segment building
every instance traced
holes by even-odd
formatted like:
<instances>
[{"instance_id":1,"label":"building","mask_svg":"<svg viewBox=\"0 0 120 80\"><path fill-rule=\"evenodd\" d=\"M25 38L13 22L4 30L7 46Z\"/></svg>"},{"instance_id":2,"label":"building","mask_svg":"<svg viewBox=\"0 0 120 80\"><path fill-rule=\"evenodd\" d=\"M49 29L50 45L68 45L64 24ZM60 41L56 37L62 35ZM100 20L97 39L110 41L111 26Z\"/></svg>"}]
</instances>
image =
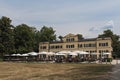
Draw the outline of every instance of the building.
<instances>
[{"instance_id":1,"label":"building","mask_svg":"<svg viewBox=\"0 0 120 80\"><path fill-rule=\"evenodd\" d=\"M110 37L103 38L99 38L83 39L78 39L78 36L70 33L70 34L67 35L62 38L62 41L54 42L40 42L39 45L39 52L45 51L48 52L52 52L67 51L77 51L75 50L85 51L91 53L96 53L98 57L99 56L101 56L98 54L107 53L112 53L112 45L111 47L112 41ZM111 57L111 54L108 56Z\"/></svg>"}]
</instances>

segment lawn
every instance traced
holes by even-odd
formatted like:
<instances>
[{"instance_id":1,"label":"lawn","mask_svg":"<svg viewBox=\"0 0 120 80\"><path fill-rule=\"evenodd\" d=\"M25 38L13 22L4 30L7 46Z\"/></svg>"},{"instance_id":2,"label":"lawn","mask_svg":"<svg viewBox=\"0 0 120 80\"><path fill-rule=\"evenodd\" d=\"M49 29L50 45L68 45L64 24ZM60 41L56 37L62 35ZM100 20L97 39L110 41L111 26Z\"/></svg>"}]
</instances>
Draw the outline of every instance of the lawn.
<instances>
[{"instance_id":1,"label":"lawn","mask_svg":"<svg viewBox=\"0 0 120 80\"><path fill-rule=\"evenodd\" d=\"M56 63L52 64L48 63L19 63L15 62L17 63L7 62L0 62L0 80L109 80L109 75L111 71L112 67L112 65L108 64L85 64L69 63Z\"/></svg>"}]
</instances>

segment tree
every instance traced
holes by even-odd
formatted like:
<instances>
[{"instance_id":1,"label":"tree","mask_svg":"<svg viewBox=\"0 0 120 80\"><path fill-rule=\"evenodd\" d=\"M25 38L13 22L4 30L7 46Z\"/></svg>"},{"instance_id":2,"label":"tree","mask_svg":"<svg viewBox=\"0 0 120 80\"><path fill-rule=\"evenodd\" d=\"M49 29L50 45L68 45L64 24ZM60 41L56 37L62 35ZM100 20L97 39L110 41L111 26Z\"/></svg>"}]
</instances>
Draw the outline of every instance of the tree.
<instances>
[{"instance_id":1,"label":"tree","mask_svg":"<svg viewBox=\"0 0 120 80\"><path fill-rule=\"evenodd\" d=\"M18 53L24 53L28 52L33 51L34 41L34 28L30 27L29 26L25 24L21 24L21 25L16 26L14 30L15 36L14 34L15 40L15 45L17 54Z\"/></svg>"},{"instance_id":2,"label":"tree","mask_svg":"<svg viewBox=\"0 0 120 80\"><path fill-rule=\"evenodd\" d=\"M14 52L14 36L13 29L14 29L13 25L11 25L12 20L10 18L3 16L0 20L0 56L3 57L3 55L8 54L10 54Z\"/></svg>"},{"instance_id":3,"label":"tree","mask_svg":"<svg viewBox=\"0 0 120 80\"><path fill-rule=\"evenodd\" d=\"M39 47L40 37L40 31L37 31L37 29L34 33L34 44L33 49L35 52L39 52L39 48L38 50Z\"/></svg>"},{"instance_id":4,"label":"tree","mask_svg":"<svg viewBox=\"0 0 120 80\"><path fill-rule=\"evenodd\" d=\"M63 37L62 36L57 37L60 39L61 42Z\"/></svg>"},{"instance_id":5,"label":"tree","mask_svg":"<svg viewBox=\"0 0 120 80\"><path fill-rule=\"evenodd\" d=\"M78 40L84 39L82 34L77 34L78 38Z\"/></svg>"},{"instance_id":6,"label":"tree","mask_svg":"<svg viewBox=\"0 0 120 80\"><path fill-rule=\"evenodd\" d=\"M55 29L54 31L52 27L43 26L41 30L40 31L40 41L43 42L48 42L46 41L51 42L55 40L56 40Z\"/></svg>"},{"instance_id":7,"label":"tree","mask_svg":"<svg viewBox=\"0 0 120 80\"><path fill-rule=\"evenodd\" d=\"M117 56L120 57L120 41L119 40L120 36L115 34L110 30L105 30L104 33L98 36L100 38L107 37L111 37L112 41L113 52L113 56Z\"/></svg>"},{"instance_id":8,"label":"tree","mask_svg":"<svg viewBox=\"0 0 120 80\"><path fill-rule=\"evenodd\" d=\"M102 34L97 37L111 37L111 39L113 39L113 35L114 35L112 31L110 30L106 30L102 33L104 34Z\"/></svg>"}]
</instances>

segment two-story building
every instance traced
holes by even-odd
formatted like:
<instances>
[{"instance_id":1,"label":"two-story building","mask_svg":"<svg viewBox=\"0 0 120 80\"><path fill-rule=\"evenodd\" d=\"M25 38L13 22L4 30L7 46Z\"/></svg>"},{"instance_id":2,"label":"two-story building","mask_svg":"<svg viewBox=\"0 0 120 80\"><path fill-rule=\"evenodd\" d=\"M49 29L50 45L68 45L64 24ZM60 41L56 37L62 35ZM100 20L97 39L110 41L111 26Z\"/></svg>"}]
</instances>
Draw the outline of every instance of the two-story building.
<instances>
[{"instance_id":1,"label":"two-story building","mask_svg":"<svg viewBox=\"0 0 120 80\"><path fill-rule=\"evenodd\" d=\"M110 37L102 38L97 38L83 39L79 39L78 36L70 33L70 34L67 35L62 38L62 41L54 42L40 42L39 45L39 52L45 51L48 52L52 52L67 51L76 51L76 50L89 52L90 53L94 53L98 54L105 53L111 53L109 56L110 58L112 54L112 45L111 47L112 41Z\"/></svg>"}]
</instances>

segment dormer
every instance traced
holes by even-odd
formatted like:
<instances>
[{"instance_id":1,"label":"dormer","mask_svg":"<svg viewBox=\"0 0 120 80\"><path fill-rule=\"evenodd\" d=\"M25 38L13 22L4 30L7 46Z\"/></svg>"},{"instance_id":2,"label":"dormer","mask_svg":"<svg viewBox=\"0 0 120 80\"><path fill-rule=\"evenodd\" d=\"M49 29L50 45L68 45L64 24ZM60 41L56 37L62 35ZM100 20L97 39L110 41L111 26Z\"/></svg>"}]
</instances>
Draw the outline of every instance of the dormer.
<instances>
[{"instance_id":1,"label":"dormer","mask_svg":"<svg viewBox=\"0 0 120 80\"><path fill-rule=\"evenodd\" d=\"M70 33L69 34L63 37L63 42L73 42L78 41L78 36Z\"/></svg>"}]
</instances>

